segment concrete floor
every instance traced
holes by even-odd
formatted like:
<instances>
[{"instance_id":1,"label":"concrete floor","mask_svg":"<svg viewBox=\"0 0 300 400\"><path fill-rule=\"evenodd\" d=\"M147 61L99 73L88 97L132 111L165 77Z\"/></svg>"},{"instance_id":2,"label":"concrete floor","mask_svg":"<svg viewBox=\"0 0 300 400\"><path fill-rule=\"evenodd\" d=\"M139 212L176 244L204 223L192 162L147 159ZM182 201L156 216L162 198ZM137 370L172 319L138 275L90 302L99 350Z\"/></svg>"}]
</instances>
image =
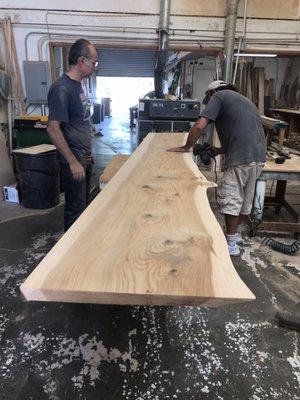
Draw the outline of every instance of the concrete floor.
<instances>
[{"instance_id":1,"label":"concrete floor","mask_svg":"<svg viewBox=\"0 0 300 400\"><path fill-rule=\"evenodd\" d=\"M254 302L232 305L216 309L193 307L173 307L111 306L32 302L25 302L20 295L19 286L62 235L63 204L44 212L31 211L2 203L0 207L0 377L0 400L59 400L63 399L112 400L154 400L175 399L179 400L222 399L226 400L299 399L300 374L299 333L278 326L274 318L278 307L288 307L300 300L300 255L285 256L262 245L258 238L248 238L245 231L241 256L232 259L239 274L257 298ZM94 181L114 153L109 146L123 153L130 153L132 149L132 137L126 121L121 117L111 120L107 119L101 126L104 136L93 139L93 149L96 161ZM222 226L223 222L215 207L214 194L210 192L211 204ZM205 172L209 180L213 178L213 174ZM293 197L300 193L294 188Z\"/></svg>"}]
</instances>

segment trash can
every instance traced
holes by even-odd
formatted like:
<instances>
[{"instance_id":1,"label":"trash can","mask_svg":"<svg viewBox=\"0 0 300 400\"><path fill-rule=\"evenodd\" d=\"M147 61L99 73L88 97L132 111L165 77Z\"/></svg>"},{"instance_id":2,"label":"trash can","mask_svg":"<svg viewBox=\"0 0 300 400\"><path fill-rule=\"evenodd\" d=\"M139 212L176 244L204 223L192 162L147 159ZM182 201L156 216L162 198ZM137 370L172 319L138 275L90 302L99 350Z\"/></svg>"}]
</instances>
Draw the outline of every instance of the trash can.
<instances>
[{"instance_id":1,"label":"trash can","mask_svg":"<svg viewBox=\"0 0 300 400\"><path fill-rule=\"evenodd\" d=\"M102 109L102 104L98 103L94 103L94 108L92 118L92 123L95 124L100 124L102 120L102 112L101 107Z\"/></svg>"},{"instance_id":2,"label":"trash can","mask_svg":"<svg viewBox=\"0 0 300 400\"><path fill-rule=\"evenodd\" d=\"M14 152L15 161L20 183L22 199L22 204L25 208L36 209L47 209L55 206L59 203L60 189L60 169L56 150L37 154L27 154Z\"/></svg>"},{"instance_id":3,"label":"trash can","mask_svg":"<svg viewBox=\"0 0 300 400\"><path fill-rule=\"evenodd\" d=\"M106 116L110 118L111 116L111 99L108 97L104 97L106 98L102 98L101 101L104 106L104 116Z\"/></svg>"}]
</instances>

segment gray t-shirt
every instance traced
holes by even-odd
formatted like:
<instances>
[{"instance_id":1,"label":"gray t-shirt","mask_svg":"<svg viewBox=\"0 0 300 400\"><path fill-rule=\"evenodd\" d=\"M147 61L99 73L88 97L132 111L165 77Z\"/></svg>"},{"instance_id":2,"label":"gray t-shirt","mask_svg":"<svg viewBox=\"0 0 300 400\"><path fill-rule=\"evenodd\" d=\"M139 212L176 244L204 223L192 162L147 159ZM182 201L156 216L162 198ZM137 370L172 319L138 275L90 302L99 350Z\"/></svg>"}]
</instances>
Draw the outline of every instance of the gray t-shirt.
<instances>
[{"instance_id":1,"label":"gray t-shirt","mask_svg":"<svg viewBox=\"0 0 300 400\"><path fill-rule=\"evenodd\" d=\"M205 109L201 112L201 116L208 118L215 123L222 147L225 153L225 169L234 166L246 164L253 162L266 162L266 141L260 116L256 107L251 101L239 93L231 90L222 90L214 94L207 105Z\"/></svg>"},{"instance_id":2,"label":"gray t-shirt","mask_svg":"<svg viewBox=\"0 0 300 400\"><path fill-rule=\"evenodd\" d=\"M90 120L90 113L85 95L80 82L74 80L64 73L52 85L49 90L48 96L49 116L49 120L59 121L61 129L68 144L71 150L80 163L85 166L89 163L91 155L91 138L92 126ZM68 163L60 153L59 157L61 162Z\"/></svg>"}]
</instances>

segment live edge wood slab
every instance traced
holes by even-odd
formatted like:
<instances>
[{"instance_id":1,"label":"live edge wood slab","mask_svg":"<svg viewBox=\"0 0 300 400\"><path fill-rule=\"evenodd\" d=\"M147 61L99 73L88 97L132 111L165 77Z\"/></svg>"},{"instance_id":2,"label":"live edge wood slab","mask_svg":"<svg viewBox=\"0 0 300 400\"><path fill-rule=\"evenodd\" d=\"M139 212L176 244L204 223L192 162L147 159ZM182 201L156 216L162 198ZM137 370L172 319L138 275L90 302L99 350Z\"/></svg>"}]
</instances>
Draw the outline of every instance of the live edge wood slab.
<instances>
[{"instance_id":1,"label":"live edge wood slab","mask_svg":"<svg viewBox=\"0 0 300 400\"><path fill-rule=\"evenodd\" d=\"M186 134L178 133L151 133L147 137L75 223L64 235L21 286L21 290L27 300L112 304L171 305L197 305L216 306L237 302L252 300L256 298L239 277L230 259L224 235L209 205L206 192L207 188L215 186L202 175L193 161L191 153L171 153L166 151L167 148L181 145L185 142Z\"/></svg>"}]
</instances>

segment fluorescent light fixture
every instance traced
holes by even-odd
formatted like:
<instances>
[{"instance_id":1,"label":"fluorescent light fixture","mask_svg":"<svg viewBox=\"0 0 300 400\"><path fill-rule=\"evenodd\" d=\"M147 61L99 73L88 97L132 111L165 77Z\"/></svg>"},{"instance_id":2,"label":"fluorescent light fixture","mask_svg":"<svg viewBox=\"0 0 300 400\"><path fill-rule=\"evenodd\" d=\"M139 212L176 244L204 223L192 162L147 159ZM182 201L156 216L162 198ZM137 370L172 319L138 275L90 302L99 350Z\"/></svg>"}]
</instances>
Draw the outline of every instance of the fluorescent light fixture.
<instances>
[{"instance_id":1,"label":"fluorescent light fixture","mask_svg":"<svg viewBox=\"0 0 300 400\"><path fill-rule=\"evenodd\" d=\"M272 54L256 53L240 53L239 52L239 57L275 57L278 55L276 54ZM236 58L238 55L236 52L234 55Z\"/></svg>"}]
</instances>

